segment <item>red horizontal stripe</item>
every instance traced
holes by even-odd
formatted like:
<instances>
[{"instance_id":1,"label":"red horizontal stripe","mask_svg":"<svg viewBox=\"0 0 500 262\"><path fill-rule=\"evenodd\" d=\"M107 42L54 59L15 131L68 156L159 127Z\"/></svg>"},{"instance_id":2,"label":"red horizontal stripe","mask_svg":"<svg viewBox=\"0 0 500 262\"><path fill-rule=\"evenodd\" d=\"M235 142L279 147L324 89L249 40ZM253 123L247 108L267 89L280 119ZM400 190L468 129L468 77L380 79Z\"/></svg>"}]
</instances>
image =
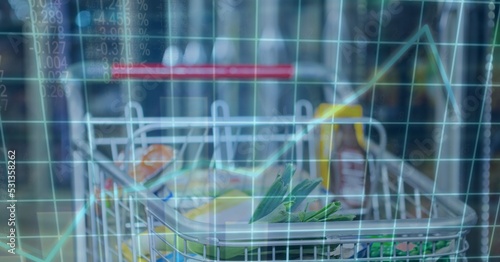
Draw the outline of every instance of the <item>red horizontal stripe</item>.
<instances>
[{"instance_id":1,"label":"red horizontal stripe","mask_svg":"<svg viewBox=\"0 0 500 262\"><path fill-rule=\"evenodd\" d=\"M263 78L284 79L291 79L294 74L294 70L293 65L189 65L167 66L160 64L113 64L111 71L113 79L259 79Z\"/></svg>"}]
</instances>

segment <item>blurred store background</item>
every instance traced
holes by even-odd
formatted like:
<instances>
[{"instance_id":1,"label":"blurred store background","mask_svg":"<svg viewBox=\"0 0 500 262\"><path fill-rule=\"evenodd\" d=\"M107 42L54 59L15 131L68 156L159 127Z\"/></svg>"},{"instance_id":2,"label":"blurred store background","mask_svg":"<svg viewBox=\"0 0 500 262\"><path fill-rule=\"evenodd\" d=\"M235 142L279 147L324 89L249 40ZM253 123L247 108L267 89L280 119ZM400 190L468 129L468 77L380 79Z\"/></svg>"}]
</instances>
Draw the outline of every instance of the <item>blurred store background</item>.
<instances>
[{"instance_id":1,"label":"blurred store background","mask_svg":"<svg viewBox=\"0 0 500 262\"><path fill-rule=\"evenodd\" d=\"M80 64L103 63L225 64L240 63L252 64L313 63L327 67L332 81L328 83L319 81L285 82L268 81L257 87L253 82L163 81L141 81L88 83L84 86L85 108L95 116L119 116L128 100L142 103L146 115L185 116L208 115L211 102L217 99L227 100L233 115L265 115L276 116L293 113L295 101L308 99L316 106L323 102L339 102L332 91L334 87L357 97L353 102L363 105L364 114L383 122L389 134L389 151L405 159L434 180L439 188L460 198L473 207L479 215L478 227L471 232L469 257L473 258L500 257L499 197L500 193L500 131L500 94L497 89L500 55L496 49L499 5L498 1L471 1L325 0L321 1L279 0L254 1L236 0L175 0L165 1L143 0L36 0L10 0L0 2L0 90L1 130L3 148L16 150L18 162L17 180L22 209L19 219L23 250L38 257L45 257L46 247L58 240L58 235L71 221L60 222L50 237L39 237L47 230L41 220L52 221L58 217L57 213L69 214L72 210L71 188L73 171L69 146L68 102L73 94L63 92L67 71ZM121 131L102 129L102 135ZM0 248L0 257L9 255Z\"/></svg>"}]
</instances>

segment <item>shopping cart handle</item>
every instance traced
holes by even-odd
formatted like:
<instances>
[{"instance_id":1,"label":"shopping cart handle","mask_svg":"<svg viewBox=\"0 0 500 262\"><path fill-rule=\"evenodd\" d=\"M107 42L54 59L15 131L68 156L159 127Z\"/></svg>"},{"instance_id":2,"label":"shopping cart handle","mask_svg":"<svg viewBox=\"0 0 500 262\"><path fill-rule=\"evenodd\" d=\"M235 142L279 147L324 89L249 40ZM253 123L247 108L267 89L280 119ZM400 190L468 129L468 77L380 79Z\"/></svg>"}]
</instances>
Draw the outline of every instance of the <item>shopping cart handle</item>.
<instances>
[{"instance_id":1,"label":"shopping cart handle","mask_svg":"<svg viewBox=\"0 0 500 262\"><path fill-rule=\"evenodd\" d=\"M113 79L293 79L295 70L294 66L290 64L270 65L250 65L246 64L228 65L215 65L211 64L199 65L186 65L166 66L162 64L113 64L111 68L111 75Z\"/></svg>"}]
</instances>

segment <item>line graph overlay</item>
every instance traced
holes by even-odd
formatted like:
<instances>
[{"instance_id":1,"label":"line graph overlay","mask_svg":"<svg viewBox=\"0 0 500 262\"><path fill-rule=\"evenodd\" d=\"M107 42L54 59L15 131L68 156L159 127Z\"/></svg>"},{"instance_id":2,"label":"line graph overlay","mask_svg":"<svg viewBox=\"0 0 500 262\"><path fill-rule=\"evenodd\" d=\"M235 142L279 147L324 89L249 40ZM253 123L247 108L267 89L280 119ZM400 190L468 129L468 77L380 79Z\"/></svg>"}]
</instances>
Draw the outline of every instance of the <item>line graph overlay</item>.
<instances>
[{"instance_id":1,"label":"line graph overlay","mask_svg":"<svg viewBox=\"0 0 500 262\"><path fill-rule=\"evenodd\" d=\"M425 36L430 43L430 44L424 46L429 48L435 61L437 65L448 95L452 104L454 111L460 121L461 118L460 109L453 93L450 81L447 75L440 57L438 52L436 43L433 38L428 25L424 25L416 34L409 39L407 43L398 50L381 68L370 81L360 88L356 89L353 95L345 99L345 103L350 103L367 91L381 79L396 63L412 46L416 44L419 45L418 41L421 37Z\"/></svg>"}]
</instances>

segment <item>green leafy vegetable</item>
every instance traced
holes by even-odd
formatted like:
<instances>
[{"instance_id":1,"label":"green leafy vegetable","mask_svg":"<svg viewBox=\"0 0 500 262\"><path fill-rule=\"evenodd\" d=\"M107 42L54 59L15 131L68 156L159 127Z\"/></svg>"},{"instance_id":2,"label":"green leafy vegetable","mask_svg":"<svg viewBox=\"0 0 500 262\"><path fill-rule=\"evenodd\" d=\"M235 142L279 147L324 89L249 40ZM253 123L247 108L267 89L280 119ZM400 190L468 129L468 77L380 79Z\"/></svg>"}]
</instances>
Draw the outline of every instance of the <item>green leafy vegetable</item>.
<instances>
[{"instance_id":1,"label":"green leafy vegetable","mask_svg":"<svg viewBox=\"0 0 500 262\"><path fill-rule=\"evenodd\" d=\"M323 221L352 221L355 217L355 215L342 215L332 214Z\"/></svg>"},{"instance_id":2,"label":"green leafy vegetable","mask_svg":"<svg viewBox=\"0 0 500 262\"><path fill-rule=\"evenodd\" d=\"M442 240L435 243L435 250L433 247L433 242L418 243L412 243L415 245L412 249L407 251L403 250L400 250L396 248L400 243L386 242L375 242L370 245L370 257L382 257L393 258L399 256L407 256L408 254L411 256L417 256L434 254L437 251L450 245L450 242ZM449 261L448 255L437 259L436 262L442 262ZM415 259L410 259L408 261L412 262L421 260ZM393 260L396 262L403 261L407 261L407 260ZM421 245L421 251L420 248L420 243Z\"/></svg>"},{"instance_id":3,"label":"green leafy vegetable","mask_svg":"<svg viewBox=\"0 0 500 262\"><path fill-rule=\"evenodd\" d=\"M273 183L263 199L258 206L249 222L252 223L260 219L270 213L278 207L283 201L284 197L289 189L289 185L292 178L295 172L295 168L291 164L287 164L283 173L278 175L276 179Z\"/></svg>"},{"instance_id":4,"label":"green leafy vegetable","mask_svg":"<svg viewBox=\"0 0 500 262\"><path fill-rule=\"evenodd\" d=\"M292 191L289 196L291 196L295 197L295 201L290 209L292 211L296 211L296 210L301 204L317 186L321 183L322 179L318 178L317 179L311 180L308 179L304 180L294 187Z\"/></svg>"},{"instance_id":5,"label":"green leafy vegetable","mask_svg":"<svg viewBox=\"0 0 500 262\"><path fill-rule=\"evenodd\" d=\"M281 204L275 209L270 213L256 221L254 222L256 223L260 223L264 222L269 223L276 223L285 222L289 216L289 212L287 210L287 206L285 203Z\"/></svg>"},{"instance_id":6,"label":"green leafy vegetable","mask_svg":"<svg viewBox=\"0 0 500 262\"><path fill-rule=\"evenodd\" d=\"M307 211L307 205L304 211L296 212L298 208L314 189L321 183L321 179L307 179L302 181L290 191L290 183L295 171L294 167L289 163L285 168L283 174L279 174L271 186L263 199L256 209L249 223L257 222L262 223L303 222L347 221L353 220L356 217L352 215L339 215L333 214L342 208L340 202L336 201L329 204L320 210L316 211Z\"/></svg>"}]
</instances>

